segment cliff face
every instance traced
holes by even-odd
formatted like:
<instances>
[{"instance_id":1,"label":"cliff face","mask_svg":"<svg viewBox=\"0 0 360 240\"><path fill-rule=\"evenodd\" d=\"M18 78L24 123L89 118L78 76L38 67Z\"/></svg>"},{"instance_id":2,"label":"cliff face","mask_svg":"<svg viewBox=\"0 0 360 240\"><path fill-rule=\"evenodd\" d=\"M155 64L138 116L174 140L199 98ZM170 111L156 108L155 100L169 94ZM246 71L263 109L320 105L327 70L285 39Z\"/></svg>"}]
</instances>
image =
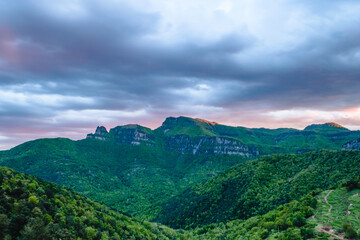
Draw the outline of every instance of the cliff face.
<instances>
[{"instance_id":1,"label":"cliff face","mask_svg":"<svg viewBox=\"0 0 360 240\"><path fill-rule=\"evenodd\" d=\"M144 144L150 146L155 146L163 151L175 151L184 154L215 154L238 155L251 158L260 155L276 153L300 153L312 151L320 149L360 149L360 140L351 140L359 137L360 131L351 131L335 123L315 124L308 126L304 130L288 129L274 129L234 127L224 125L200 119L196 119L184 117L169 117L163 122L162 126L154 130L134 124L120 126L113 128L108 132L104 127L98 127L94 134L88 134L87 138L107 141L111 141L123 144L136 145ZM348 143L343 146L346 141Z\"/></svg>"},{"instance_id":2,"label":"cliff face","mask_svg":"<svg viewBox=\"0 0 360 240\"><path fill-rule=\"evenodd\" d=\"M355 140L354 140L347 143L343 145L342 149L345 150L360 150L360 138Z\"/></svg>"},{"instance_id":3,"label":"cliff face","mask_svg":"<svg viewBox=\"0 0 360 240\"><path fill-rule=\"evenodd\" d=\"M220 134L216 132L215 127L220 125L217 123L199 119L194 119L183 117L175 118L169 117L165 121L159 129L163 134L165 141L167 150L180 152L183 154L216 154L239 155L247 157L255 157L259 155L259 150L254 146L247 145L238 140L236 140L226 136L219 136Z\"/></svg>"},{"instance_id":4,"label":"cliff face","mask_svg":"<svg viewBox=\"0 0 360 240\"><path fill-rule=\"evenodd\" d=\"M127 125L125 126L121 126L113 128L108 132L105 127L101 126L97 128L94 134L88 134L86 139L95 139L105 141L115 141L122 144L139 145L142 143L153 146L154 144L154 138L152 134L148 134L152 130L136 125Z\"/></svg>"},{"instance_id":5,"label":"cliff face","mask_svg":"<svg viewBox=\"0 0 360 240\"><path fill-rule=\"evenodd\" d=\"M91 139L95 139L102 140L104 141L109 140L108 132L104 126L98 126L94 134L88 134L86 138Z\"/></svg>"},{"instance_id":6,"label":"cliff face","mask_svg":"<svg viewBox=\"0 0 360 240\"><path fill-rule=\"evenodd\" d=\"M176 134L172 136L165 135L167 128L161 130L165 134L160 134L157 136L165 141L166 150L179 152L183 154L217 154L238 155L251 158L259 155L259 150L254 146L250 146L228 137L214 136L191 136L184 134ZM138 125L128 125L124 126L120 126L113 128L108 132L105 127L97 127L97 128L94 134L88 134L87 139L95 139L105 141L115 141L122 144L136 145L145 144L151 146L155 146L156 142L154 132L147 128L142 127Z\"/></svg>"},{"instance_id":7,"label":"cliff face","mask_svg":"<svg viewBox=\"0 0 360 240\"><path fill-rule=\"evenodd\" d=\"M145 132L140 129L134 128L127 128L117 127L110 130L110 134L113 135L116 142L124 144L136 145L140 145L142 143L152 146L154 145L154 136Z\"/></svg>"},{"instance_id":8,"label":"cliff face","mask_svg":"<svg viewBox=\"0 0 360 240\"><path fill-rule=\"evenodd\" d=\"M248 146L237 141L229 138L223 137L199 137L191 138L185 135L177 135L170 137L166 138L166 146L168 150L177 151L182 153L195 154L218 154L239 155L247 157L255 157L259 155L259 150L254 146Z\"/></svg>"}]
</instances>

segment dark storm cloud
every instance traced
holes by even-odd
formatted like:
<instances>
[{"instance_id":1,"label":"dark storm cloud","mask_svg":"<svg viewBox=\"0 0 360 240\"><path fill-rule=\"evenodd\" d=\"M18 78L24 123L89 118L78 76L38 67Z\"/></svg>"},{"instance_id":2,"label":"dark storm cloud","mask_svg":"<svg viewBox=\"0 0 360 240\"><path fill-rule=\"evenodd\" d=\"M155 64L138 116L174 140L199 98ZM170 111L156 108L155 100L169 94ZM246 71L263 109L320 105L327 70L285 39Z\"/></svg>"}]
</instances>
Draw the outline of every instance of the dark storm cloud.
<instances>
[{"instance_id":1,"label":"dark storm cloud","mask_svg":"<svg viewBox=\"0 0 360 240\"><path fill-rule=\"evenodd\" d=\"M54 16L49 9L29 1L25 1L21 4L15 3L2 3L1 21L2 23L3 34L12 40L22 41L16 50L19 55L20 66L21 70L35 70L56 71L59 66L63 70L68 68L85 67L91 67L95 66L102 70L104 66L111 65L120 65L129 55L130 50L134 40L139 37L153 30L156 25L157 19L156 15L145 14L139 13L125 6L115 11L105 4L98 4L93 1L89 1L90 4L83 5L86 16L74 19L61 16ZM121 62L113 61L117 60Z\"/></svg>"},{"instance_id":2,"label":"dark storm cloud","mask_svg":"<svg viewBox=\"0 0 360 240\"><path fill-rule=\"evenodd\" d=\"M297 3L291 1L280 10L299 6L304 15L295 25L283 30L284 34L275 28L273 33L268 29L273 27L272 19L287 12L275 12L259 31L256 21L235 12L236 19L225 20L228 25L243 21L245 27L236 25L228 31L222 30L226 25L219 27L200 17L192 22L201 27L192 29L192 24L186 26L181 16L170 21L167 8L151 10L126 1L92 1L68 1L44 1L0 2L0 90L1 136L23 123L39 132L46 133L53 128L69 130L73 126L86 128L102 122L114 124L121 118L130 119L133 111L136 120L143 119L150 121L169 115L208 114L216 117L211 111L223 111L230 114L242 110L257 109L262 112L299 108L309 108L323 110L333 110L360 106L360 98L356 97L360 89L360 72L358 68L360 61L360 32L357 27L360 22L360 17L356 17L357 1L347 1L336 3L306 1ZM294 40L287 42L281 39L293 34L289 29L298 25L303 34L295 34ZM204 2L204 6L215 5L214 1ZM255 7L260 9L262 5L254 1ZM220 10L214 7L217 17ZM92 119L80 118L82 114ZM312 21L303 24L308 18ZM292 19L284 14L286 20ZM223 19L216 19L216 23Z\"/></svg>"}]
</instances>

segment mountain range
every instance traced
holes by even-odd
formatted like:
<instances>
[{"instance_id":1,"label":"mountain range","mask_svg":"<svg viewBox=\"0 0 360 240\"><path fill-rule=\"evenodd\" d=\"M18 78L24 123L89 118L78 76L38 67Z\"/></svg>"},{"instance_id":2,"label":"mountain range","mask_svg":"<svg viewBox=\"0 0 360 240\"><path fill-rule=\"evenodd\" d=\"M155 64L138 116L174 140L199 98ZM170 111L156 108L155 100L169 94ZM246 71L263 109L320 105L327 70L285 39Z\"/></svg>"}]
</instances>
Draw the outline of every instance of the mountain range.
<instances>
[{"instance_id":1,"label":"mountain range","mask_svg":"<svg viewBox=\"0 0 360 240\"><path fill-rule=\"evenodd\" d=\"M214 229L225 231L222 224L248 224L251 218L264 216L272 211L281 212L281 206L298 205L294 201L306 198L313 191L315 196L321 192L348 182L360 175L359 165L360 131L351 131L336 123L314 124L302 130L287 128L276 129L233 127L209 121L184 117L168 117L160 127L154 130L135 124L120 126L108 130L102 126L97 127L94 133L89 133L85 139L75 141L63 138L40 139L24 143L9 150L0 152L0 165L62 185L106 205L115 211L137 218L136 219L156 221L174 228L189 229L183 233L169 229L171 237L162 233L162 239L182 237L192 239L217 239ZM265 237L275 236L272 231L277 228L256 227L268 232ZM262 236L258 231L253 230L254 235L247 231L245 235ZM282 231L293 231L290 225ZM306 229L313 229L314 226L307 225ZM72 234L85 236L73 231ZM302 213L304 218L309 214Z\"/></svg>"},{"instance_id":2,"label":"mountain range","mask_svg":"<svg viewBox=\"0 0 360 240\"><path fill-rule=\"evenodd\" d=\"M251 158L263 155L278 153L301 153L321 149L334 149L339 150L349 141L358 139L360 135L360 131L352 131L340 125L335 123L315 124L308 126L303 130L287 128L272 129L258 128L232 127L200 119L194 119L186 117L168 117L160 127L154 130L134 124L120 126L110 129L109 132L102 126L97 128L94 134L88 134L87 138L133 145L138 145L142 143L149 146L160 146L166 150L175 151L185 154L218 154L239 155Z\"/></svg>"}]
</instances>

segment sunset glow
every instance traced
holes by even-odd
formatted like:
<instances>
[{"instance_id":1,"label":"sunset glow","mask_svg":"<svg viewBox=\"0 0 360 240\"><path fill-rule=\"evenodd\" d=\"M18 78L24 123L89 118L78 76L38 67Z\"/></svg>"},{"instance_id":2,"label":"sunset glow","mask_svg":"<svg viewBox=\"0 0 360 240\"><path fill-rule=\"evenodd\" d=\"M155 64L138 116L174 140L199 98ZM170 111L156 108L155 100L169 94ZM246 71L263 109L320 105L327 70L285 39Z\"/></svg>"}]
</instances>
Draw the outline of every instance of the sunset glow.
<instances>
[{"instance_id":1,"label":"sunset glow","mask_svg":"<svg viewBox=\"0 0 360 240\"><path fill-rule=\"evenodd\" d=\"M260 1L206 0L195 1L111 1L47 1L1 1L0 6L0 149L6 149L31 139L47 137L66 137L74 139L82 139L99 125L110 127L134 123L157 129L168 116L186 116L204 119L234 126L278 128L285 127L301 129L312 123L336 122L352 130L360 130L360 50L359 32L360 12L360 1Z\"/></svg>"}]
</instances>

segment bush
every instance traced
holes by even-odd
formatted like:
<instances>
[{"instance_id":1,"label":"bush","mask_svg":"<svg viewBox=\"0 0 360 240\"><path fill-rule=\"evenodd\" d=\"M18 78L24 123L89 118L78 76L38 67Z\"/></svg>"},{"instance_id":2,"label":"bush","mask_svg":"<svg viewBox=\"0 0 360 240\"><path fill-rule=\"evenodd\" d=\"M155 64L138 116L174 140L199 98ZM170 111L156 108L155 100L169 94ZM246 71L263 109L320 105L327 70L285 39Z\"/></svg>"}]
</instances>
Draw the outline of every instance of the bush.
<instances>
[{"instance_id":1,"label":"bush","mask_svg":"<svg viewBox=\"0 0 360 240\"><path fill-rule=\"evenodd\" d=\"M85 233L88 240L89 239L91 240L95 238L97 234L95 229L91 227L86 227L85 229Z\"/></svg>"},{"instance_id":2,"label":"bush","mask_svg":"<svg viewBox=\"0 0 360 240\"><path fill-rule=\"evenodd\" d=\"M40 202L39 201L37 197L35 196L31 196L28 198L28 202L32 203L36 205Z\"/></svg>"}]
</instances>

